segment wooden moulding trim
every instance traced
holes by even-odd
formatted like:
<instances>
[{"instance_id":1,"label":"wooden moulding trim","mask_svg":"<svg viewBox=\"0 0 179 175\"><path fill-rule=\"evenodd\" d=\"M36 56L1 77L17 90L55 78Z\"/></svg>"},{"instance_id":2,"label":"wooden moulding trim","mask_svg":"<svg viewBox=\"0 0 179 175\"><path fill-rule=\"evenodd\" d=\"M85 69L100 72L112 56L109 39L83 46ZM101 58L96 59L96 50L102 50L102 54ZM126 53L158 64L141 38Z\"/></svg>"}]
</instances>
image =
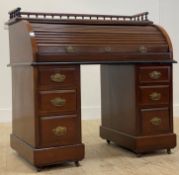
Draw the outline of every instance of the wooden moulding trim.
<instances>
[{"instance_id":1,"label":"wooden moulding trim","mask_svg":"<svg viewBox=\"0 0 179 175\"><path fill-rule=\"evenodd\" d=\"M55 147L43 148L34 148L30 145L26 143L22 140L15 136L16 135L11 134L11 147L15 150L22 156L23 156L25 160L26 160L33 165L38 166L45 166L47 165L60 163L70 161L79 161L83 159L84 157L84 155L85 147L83 143L81 143L73 145L68 145ZM50 156L50 161L49 159Z\"/></svg>"},{"instance_id":2,"label":"wooden moulding trim","mask_svg":"<svg viewBox=\"0 0 179 175\"><path fill-rule=\"evenodd\" d=\"M154 135L146 136L141 136L131 135L118 131L108 128L101 126L100 129L100 136L104 139L106 139L115 142L120 145L132 150L137 153L143 153L141 152L151 151L159 149L163 149L172 148L176 147L176 134L172 133L168 133L155 136ZM167 142L167 140L170 140L170 142ZM160 142L157 141L160 140ZM160 143L162 142L163 144Z\"/></svg>"},{"instance_id":3,"label":"wooden moulding trim","mask_svg":"<svg viewBox=\"0 0 179 175\"><path fill-rule=\"evenodd\" d=\"M170 64L177 63L177 61L173 60L159 60L153 61L155 60L143 61L139 61L135 60L137 61L78 61L70 62L72 61L66 62L34 62L28 63L30 62L18 63L14 63L6 65L9 67L16 66L32 66L49 65L62 65L67 64L65 65L76 64L143 64L147 63L154 64L158 63L159 64Z\"/></svg>"},{"instance_id":4,"label":"wooden moulding trim","mask_svg":"<svg viewBox=\"0 0 179 175\"><path fill-rule=\"evenodd\" d=\"M44 19L22 18L17 17L13 19L6 23L8 25L9 25L13 24L21 20L27 20L32 23L37 23L54 24L75 24L98 25L104 25L102 24L111 25L127 25L132 26L130 25L139 26L142 25L140 26L150 25L154 23L150 21L140 21L142 22L136 21L109 21L105 20L107 21L97 20L99 21L95 20L64 20L48 19Z\"/></svg>"},{"instance_id":5,"label":"wooden moulding trim","mask_svg":"<svg viewBox=\"0 0 179 175\"><path fill-rule=\"evenodd\" d=\"M136 151L139 152L153 151L154 149L158 150L156 149L163 149L172 148L176 147L176 134L172 133L165 133L167 134L163 134L154 136L153 135L149 136L143 136L137 137L136 142L136 149L137 147ZM160 142L157 141L161 140L160 141Z\"/></svg>"},{"instance_id":6,"label":"wooden moulding trim","mask_svg":"<svg viewBox=\"0 0 179 175\"><path fill-rule=\"evenodd\" d=\"M143 25L152 24L152 21L149 21L148 18L148 12L145 12L134 15L129 16L125 15L111 15L91 14L79 14L59 13L49 13L25 12L21 12L21 8L17 8L9 12L9 21L6 23L9 25L14 23L18 21L18 20L22 20L25 19L32 22L37 22L62 23L74 24L77 23L88 23L93 24L97 22L98 23L99 21L99 24L111 24L109 23L118 24L122 24L137 25L135 24L141 25L139 24Z\"/></svg>"}]
</instances>

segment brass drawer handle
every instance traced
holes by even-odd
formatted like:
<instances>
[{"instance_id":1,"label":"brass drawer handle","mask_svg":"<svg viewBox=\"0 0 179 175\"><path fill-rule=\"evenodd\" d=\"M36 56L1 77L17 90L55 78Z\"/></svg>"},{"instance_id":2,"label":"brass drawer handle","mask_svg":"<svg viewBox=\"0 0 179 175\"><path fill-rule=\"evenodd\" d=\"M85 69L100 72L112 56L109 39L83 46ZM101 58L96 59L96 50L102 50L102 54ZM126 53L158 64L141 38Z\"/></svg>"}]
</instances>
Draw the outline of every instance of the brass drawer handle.
<instances>
[{"instance_id":1,"label":"brass drawer handle","mask_svg":"<svg viewBox=\"0 0 179 175\"><path fill-rule=\"evenodd\" d=\"M161 99L161 94L157 92L154 92L150 94L150 99L154 101L157 101Z\"/></svg>"},{"instance_id":2,"label":"brass drawer handle","mask_svg":"<svg viewBox=\"0 0 179 175\"><path fill-rule=\"evenodd\" d=\"M71 46L69 46L66 48L67 52L71 53L75 51L73 47Z\"/></svg>"},{"instance_id":3,"label":"brass drawer handle","mask_svg":"<svg viewBox=\"0 0 179 175\"><path fill-rule=\"evenodd\" d=\"M106 47L104 48L105 52L111 52L111 47L107 46L109 47Z\"/></svg>"},{"instance_id":4,"label":"brass drawer handle","mask_svg":"<svg viewBox=\"0 0 179 175\"><path fill-rule=\"evenodd\" d=\"M150 120L150 121L153 125L158 126L160 125L162 121L161 118L157 117L155 117Z\"/></svg>"},{"instance_id":5,"label":"brass drawer handle","mask_svg":"<svg viewBox=\"0 0 179 175\"><path fill-rule=\"evenodd\" d=\"M53 99L51 100L51 104L58 107L64 106L66 102L66 99L58 98Z\"/></svg>"},{"instance_id":6,"label":"brass drawer handle","mask_svg":"<svg viewBox=\"0 0 179 175\"><path fill-rule=\"evenodd\" d=\"M66 76L62 74L58 73L51 75L50 78L52 81L57 82L64 82L64 81L66 78Z\"/></svg>"},{"instance_id":7,"label":"brass drawer handle","mask_svg":"<svg viewBox=\"0 0 179 175\"><path fill-rule=\"evenodd\" d=\"M58 136L62 136L66 134L67 132L67 128L62 126L59 126L57 127L53 129L52 128L52 133L53 131L54 135Z\"/></svg>"},{"instance_id":8,"label":"brass drawer handle","mask_svg":"<svg viewBox=\"0 0 179 175\"><path fill-rule=\"evenodd\" d=\"M147 47L146 47L142 45L142 46L139 47L139 52L142 53L147 53L148 49L147 51Z\"/></svg>"},{"instance_id":9,"label":"brass drawer handle","mask_svg":"<svg viewBox=\"0 0 179 175\"><path fill-rule=\"evenodd\" d=\"M161 76L161 72L157 71L153 71L149 73L149 77L152 79L159 79Z\"/></svg>"}]
</instances>

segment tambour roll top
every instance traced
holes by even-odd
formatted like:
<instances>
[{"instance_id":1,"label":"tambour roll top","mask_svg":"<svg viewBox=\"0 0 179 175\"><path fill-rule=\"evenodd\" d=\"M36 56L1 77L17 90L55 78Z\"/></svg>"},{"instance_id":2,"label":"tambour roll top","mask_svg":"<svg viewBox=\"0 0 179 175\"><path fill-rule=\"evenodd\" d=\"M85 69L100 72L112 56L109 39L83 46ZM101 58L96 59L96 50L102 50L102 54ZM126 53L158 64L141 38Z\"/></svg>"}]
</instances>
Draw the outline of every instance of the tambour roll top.
<instances>
[{"instance_id":1,"label":"tambour roll top","mask_svg":"<svg viewBox=\"0 0 179 175\"><path fill-rule=\"evenodd\" d=\"M15 10L10 12L10 18L9 22L10 34L15 31L17 33L16 38L10 36L10 40L14 40L15 47L19 50L31 53L27 49L33 49L33 55L29 55L26 61L31 62L57 61L70 62L86 62L91 61L95 56L95 61L101 63L110 61L119 62L137 62L142 60L151 61L172 61L172 48L170 40L166 32L160 27L149 21L147 17L148 13L143 13L132 16L121 16L87 15L72 14L38 13L21 12L19 8ZM21 42L17 47L18 37L24 37L24 42L29 43L29 48L23 48L23 43ZM19 54L19 62L23 57L23 53ZM15 56L11 55L11 62ZM21 32L23 27L23 33Z\"/></svg>"}]
</instances>

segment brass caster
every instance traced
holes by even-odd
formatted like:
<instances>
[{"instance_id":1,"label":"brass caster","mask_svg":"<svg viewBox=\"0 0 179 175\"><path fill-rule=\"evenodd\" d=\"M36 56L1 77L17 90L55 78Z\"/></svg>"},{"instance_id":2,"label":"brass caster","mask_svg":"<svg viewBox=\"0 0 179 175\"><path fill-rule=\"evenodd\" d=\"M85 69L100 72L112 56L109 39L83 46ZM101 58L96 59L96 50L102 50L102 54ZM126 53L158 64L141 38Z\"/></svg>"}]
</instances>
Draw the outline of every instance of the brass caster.
<instances>
[{"instance_id":1,"label":"brass caster","mask_svg":"<svg viewBox=\"0 0 179 175\"><path fill-rule=\"evenodd\" d=\"M110 144L111 141L110 140L106 140L107 144Z\"/></svg>"},{"instance_id":2,"label":"brass caster","mask_svg":"<svg viewBox=\"0 0 179 175\"><path fill-rule=\"evenodd\" d=\"M41 172L42 170L42 168L38 167L36 169L37 172Z\"/></svg>"},{"instance_id":3,"label":"brass caster","mask_svg":"<svg viewBox=\"0 0 179 175\"><path fill-rule=\"evenodd\" d=\"M170 154L171 154L171 149L167 149L167 153Z\"/></svg>"},{"instance_id":4,"label":"brass caster","mask_svg":"<svg viewBox=\"0 0 179 175\"><path fill-rule=\"evenodd\" d=\"M137 153L137 155L136 153L137 157L140 157L138 158L142 157L142 153Z\"/></svg>"},{"instance_id":5,"label":"brass caster","mask_svg":"<svg viewBox=\"0 0 179 175\"><path fill-rule=\"evenodd\" d=\"M75 161L75 166L78 167L80 166L79 161Z\"/></svg>"}]
</instances>

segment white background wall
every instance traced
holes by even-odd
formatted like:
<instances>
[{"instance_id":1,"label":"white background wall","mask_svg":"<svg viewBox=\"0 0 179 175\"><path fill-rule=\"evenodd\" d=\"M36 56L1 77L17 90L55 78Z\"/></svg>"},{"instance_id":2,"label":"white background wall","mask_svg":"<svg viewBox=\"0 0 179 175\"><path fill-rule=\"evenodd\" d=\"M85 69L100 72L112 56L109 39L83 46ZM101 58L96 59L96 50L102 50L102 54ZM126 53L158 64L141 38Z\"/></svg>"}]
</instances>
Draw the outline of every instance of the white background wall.
<instances>
[{"instance_id":1,"label":"white background wall","mask_svg":"<svg viewBox=\"0 0 179 175\"><path fill-rule=\"evenodd\" d=\"M101 14L130 15L146 11L150 12L149 18L165 27L168 31L172 39L174 46L174 51L175 59L179 58L179 51L177 51L177 47L179 50L179 37L178 32L179 27L178 22L176 18L179 13L177 10L179 4L177 0L134 0L52 0L32 0L28 1L20 0L8 0L0 2L0 37L1 41L0 50L1 53L0 64L0 122L5 121L11 120L11 75L10 68L5 67L9 62L9 54L8 31L4 29L4 23L8 18L8 11L17 7L22 7L22 11L33 11L40 12L38 11L46 12L87 13ZM81 67L82 95L82 118L85 119L100 118L100 78L99 65L84 66L85 65ZM179 116L179 91L177 94L177 89L179 86L179 80L177 80L177 75L179 72L177 69L178 65L176 65L174 72L174 106L175 116Z\"/></svg>"}]
</instances>

